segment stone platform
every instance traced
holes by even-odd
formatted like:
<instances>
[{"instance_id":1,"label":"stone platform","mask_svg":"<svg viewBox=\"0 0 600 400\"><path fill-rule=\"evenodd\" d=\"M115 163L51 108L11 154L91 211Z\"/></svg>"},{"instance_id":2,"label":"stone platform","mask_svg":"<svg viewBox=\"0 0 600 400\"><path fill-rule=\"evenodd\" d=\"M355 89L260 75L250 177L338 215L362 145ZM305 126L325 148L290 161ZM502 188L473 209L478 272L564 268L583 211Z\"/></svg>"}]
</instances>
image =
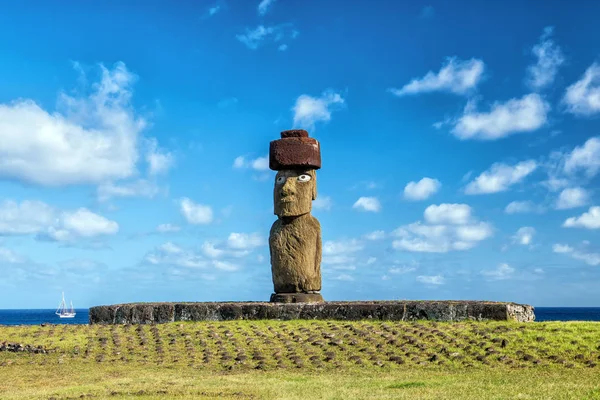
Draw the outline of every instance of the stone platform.
<instances>
[{"instance_id":1,"label":"stone platform","mask_svg":"<svg viewBox=\"0 0 600 400\"><path fill-rule=\"evenodd\" d=\"M89 309L89 324L149 324L179 321L268 320L291 320L295 319L312 320L316 319L345 320L387 320L404 321L419 320L452 321L474 320L479 321L487 320L529 322L534 321L534 307L527 305L505 302L467 301L354 301L350 302L327 302L318 304L302 303L232 302L166 303L138 303L98 306Z\"/></svg>"}]
</instances>

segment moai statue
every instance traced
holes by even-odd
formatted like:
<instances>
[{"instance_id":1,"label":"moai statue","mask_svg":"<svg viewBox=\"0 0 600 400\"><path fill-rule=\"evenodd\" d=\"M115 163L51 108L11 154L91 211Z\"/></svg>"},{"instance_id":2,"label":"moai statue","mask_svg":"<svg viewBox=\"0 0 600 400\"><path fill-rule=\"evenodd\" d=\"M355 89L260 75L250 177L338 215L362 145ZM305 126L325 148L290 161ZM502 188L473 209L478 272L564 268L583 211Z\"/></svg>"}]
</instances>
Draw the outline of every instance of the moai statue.
<instances>
[{"instance_id":1,"label":"moai statue","mask_svg":"<svg viewBox=\"0 0 600 400\"><path fill-rule=\"evenodd\" d=\"M322 248L320 223L311 214L312 202L317 196L316 170L322 167L319 141L308 137L306 130L288 130L281 133L281 139L270 142L269 165L270 169L277 171L274 190L274 214L278 216L271 229L269 240L272 275L275 293L271 295L271 302L295 303L300 302L318 303L323 301L321 294L321 273L320 269Z\"/></svg>"}]
</instances>

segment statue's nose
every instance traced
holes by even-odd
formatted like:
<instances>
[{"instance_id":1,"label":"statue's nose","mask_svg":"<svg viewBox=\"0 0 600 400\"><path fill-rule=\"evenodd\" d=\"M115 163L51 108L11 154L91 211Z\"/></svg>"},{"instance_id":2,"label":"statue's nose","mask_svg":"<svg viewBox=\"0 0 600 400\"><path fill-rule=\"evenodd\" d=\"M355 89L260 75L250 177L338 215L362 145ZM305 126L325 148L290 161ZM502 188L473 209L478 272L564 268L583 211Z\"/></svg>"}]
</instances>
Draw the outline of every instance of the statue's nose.
<instances>
[{"instance_id":1,"label":"statue's nose","mask_svg":"<svg viewBox=\"0 0 600 400\"><path fill-rule=\"evenodd\" d=\"M295 194L295 190L293 182L293 179L287 179L283 186L282 186L280 194L281 194L281 197L285 197L287 196L294 195Z\"/></svg>"}]
</instances>

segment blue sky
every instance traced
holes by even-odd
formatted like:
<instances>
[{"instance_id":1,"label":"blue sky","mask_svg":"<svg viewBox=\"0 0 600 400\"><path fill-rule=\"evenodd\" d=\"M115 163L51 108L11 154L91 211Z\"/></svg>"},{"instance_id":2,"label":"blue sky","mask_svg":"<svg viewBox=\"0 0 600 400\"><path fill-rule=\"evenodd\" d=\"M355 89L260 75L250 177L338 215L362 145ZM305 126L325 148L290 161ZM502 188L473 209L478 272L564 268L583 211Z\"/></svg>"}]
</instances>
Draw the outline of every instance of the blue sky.
<instances>
[{"instance_id":1,"label":"blue sky","mask_svg":"<svg viewBox=\"0 0 600 400\"><path fill-rule=\"evenodd\" d=\"M311 2L286 0L218 1L186 2L131 1L85 2L14 2L3 5L0 24L0 308L53 308L64 290L77 307L132 301L180 301L267 300L272 291L267 236L273 220L272 190L275 173L267 168L268 145L283 129L304 128L321 142L323 166L318 173L319 198L312 204L323 229L323 296L329 300L384 299L479 299L523 302L539 306L599 306L600 298L600 54L599 3L583 2L576 7L559 2L443 2L341 1Z\"/></svg>"}]
</instances>

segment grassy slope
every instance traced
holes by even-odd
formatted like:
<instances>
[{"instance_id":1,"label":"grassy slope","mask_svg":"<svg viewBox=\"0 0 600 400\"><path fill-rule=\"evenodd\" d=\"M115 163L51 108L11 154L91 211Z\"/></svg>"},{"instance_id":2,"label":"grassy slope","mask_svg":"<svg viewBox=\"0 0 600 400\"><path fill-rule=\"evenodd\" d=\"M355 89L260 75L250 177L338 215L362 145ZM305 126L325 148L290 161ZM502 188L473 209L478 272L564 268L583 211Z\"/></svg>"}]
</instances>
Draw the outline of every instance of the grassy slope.
<instances>
[{"instance_id":1,"label":"grassy slope","mask_svg":"<svg viewBox=\"0 0 600 400\"><path fill-rule=\"evenodd\" d=\"M96 398L218 398L300 398L307 399L330 398L348 399L361 398L453 398L470 399L499 398L600 398L600 323L538 323L521 324L501 322L471 323L397 322L239 321L219 322L176 323L152 326L46 326L0 327L0 342L5 341L44 346L54 351L47 354L35 354L0 352L0 399L54 398L58 399L79 398L84 395Z\"/></svg>"}]
</instances>

